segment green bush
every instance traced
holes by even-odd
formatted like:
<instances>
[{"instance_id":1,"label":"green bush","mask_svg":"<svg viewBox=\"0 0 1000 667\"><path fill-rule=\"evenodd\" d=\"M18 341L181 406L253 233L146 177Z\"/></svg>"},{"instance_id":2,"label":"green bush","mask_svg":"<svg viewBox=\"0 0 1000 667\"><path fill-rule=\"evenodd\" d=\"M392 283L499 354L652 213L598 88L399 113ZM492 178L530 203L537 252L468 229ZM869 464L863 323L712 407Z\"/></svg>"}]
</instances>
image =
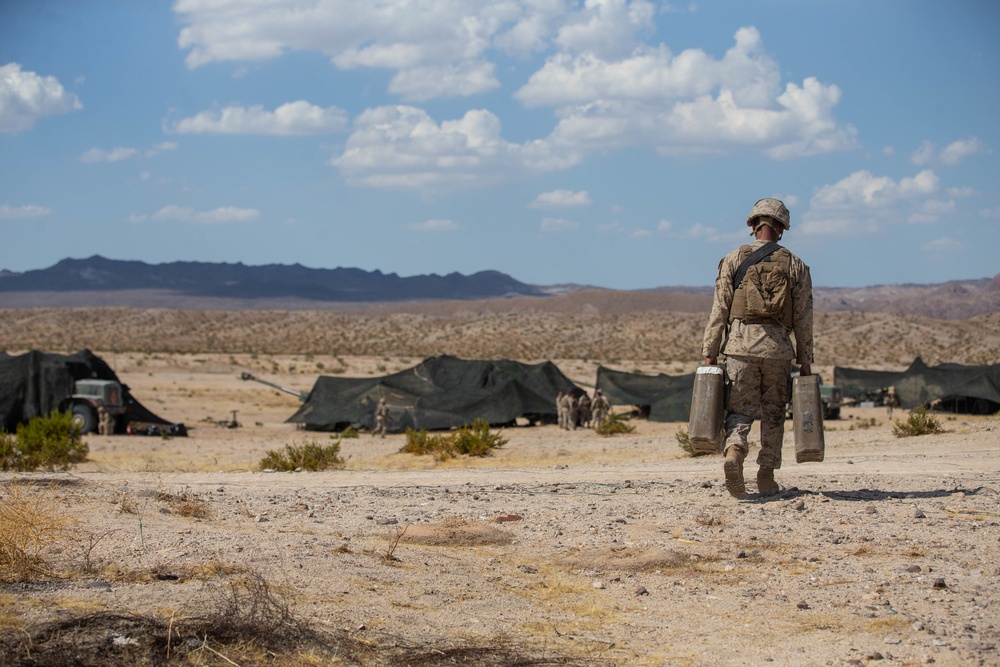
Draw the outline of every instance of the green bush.
<instances>
[{"instance_id":1,"label":"green bush","mask_svg":"<svg viewBox=\"0 0 1000 667\"><path fill-rule=\"evenodd\" d=\"M895 421L893 427L893 434L897 437L907 437L940 433L944 431L939 420L932 416L927 414L927 410L926 406L920 406L910 411L908 418L906 422Z\"/></svg>"},{"instance_id":2,"label":"green bush","mask_svg":"<svg viewBox=\"0 0 1000 667\"><path fill-rule=\"evenodd\" d=\"M597 434L605 437L609 437L613 435L631 433L635 431L635 426L625 422L627 418L624 414L609 414L608 419L594 430Z\"/></svg>"},{"instance_id":3,"label":"green bush","mask_svg":"<svg viewBox=\"0 0 1000 667\"><path fill-rule=\"evenodd\" d=\"M503 447L508 441L499 431L495 433L491 432L489 424L478 418L471 426L466 425L447 435L431 435L425 430L416 431L408 428L406 432L406 442L400 450L401 453L410 453L418 455L433 455L436 460L444 461L460 455L482 457L490 455L494 449Z\"/></svg>"},{"instance_id":4,"label":"green bush","mask_svg":"<svg viewBox=\"0 0 1000 667\"><path fill-rule=\"evenodd\" d=\"M301 470L316 471L343 467L344 461L339 455L340 449L340 441L338 440L328 445L321 445L314 442L306 442L301 445L286 445L284 452L269 451L259 464L260 470L269 470L288 471Z\"/></svg>"},{"instance_id":5,"label":"green bush","mask_svg":"<svg viewBox=\"0 0 1000 667\"><path fill-rule=\"evenodd\" d=\"M0 432L0 470L9 471L33 471L42 468L50 470L67 469L72 465L85 461L89 452L89 446L83 442L79 427L74 425L70 413L54 412L45 417L34 417L27 422L17 425L16 437L4 432Z\"/></svg>"},{"instance_id":6,"label":"green bush","mask_svg":"<svg viewBox=\"0 0 1000 667\"><path fill-rule=\"evenodd\" d=\"M344 439L357 438L359 437L359 433L353 426L349 426L340 433L340 437Z\"/></svg>"}]
</instances>

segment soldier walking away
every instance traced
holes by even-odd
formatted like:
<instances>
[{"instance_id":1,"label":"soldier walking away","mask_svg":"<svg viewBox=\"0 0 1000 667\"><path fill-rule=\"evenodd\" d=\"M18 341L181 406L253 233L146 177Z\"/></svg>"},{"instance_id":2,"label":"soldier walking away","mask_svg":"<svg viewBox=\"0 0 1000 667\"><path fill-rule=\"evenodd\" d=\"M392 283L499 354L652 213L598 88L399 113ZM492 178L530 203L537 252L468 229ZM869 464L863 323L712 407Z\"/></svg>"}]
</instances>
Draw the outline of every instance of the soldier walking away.
<instances>
[{"instance_id":1,"label":"soldier walking away","mask_svg":"<svg viewBox=\"0 0 1000 667\"><path fill-rule=\"evenodd\" d=\"M557 411L557 422L560 429L564 428L566 419L565 416L565 408L563 399L564 395L562 391L557 392L556 399L555 399Z\"/></svg>"},{"instance_id":2,"label":"soldier walking away","mask_svg":"<svg viewBox=\"0 0 1000 667\"><path fill-rule=\"evenodd\" d=\"M384 438L387 431L387 424L389 416L389 412L385 398L380 398L375 411L375 429L373 430L372 437L373 437L377 434Z\"/></svg>"},{"instance_id":3,"label":"soldier walking away","mask_svg":"<svg viewBox=\"0 0 1000 667\"><path fill-rule=\"evenodd\" d=\"M729 253L720 262L716 281L713 307L704 335L702 351L707 365L715 365L721 352L725 357L726 377L729 389L726 401L724 474L727 491L737 499L746 493L742 464L749 450L747 437L755 417L760 416L761 447L758 457L757 485L760 496L774 496L780 489L774 478L774 470L780 468L785 416L790 390L790 360L799 363L801 376L810 376L813 359L813 295L809 268L799 258L777 243L790 227L790 215L784 204L776 199L764 198L754 205L747 219L754 241Z\"/></svg>"}]
</instances>

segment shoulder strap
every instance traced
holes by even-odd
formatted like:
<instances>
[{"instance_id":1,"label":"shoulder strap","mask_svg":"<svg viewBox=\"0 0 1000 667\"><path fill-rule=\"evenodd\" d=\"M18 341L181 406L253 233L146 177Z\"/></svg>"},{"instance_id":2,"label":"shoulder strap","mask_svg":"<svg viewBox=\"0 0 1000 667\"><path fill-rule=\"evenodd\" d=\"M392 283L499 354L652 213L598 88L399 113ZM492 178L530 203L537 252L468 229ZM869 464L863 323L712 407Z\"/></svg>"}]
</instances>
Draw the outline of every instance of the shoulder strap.
<instances>
[{"instance_id":1,"label":"shoulder strap","mask_svg":"<svg viewBox=\"0 0 1000 667\"><path fill-rule=\"evenodd\" d=\"M752 266L764 260L783 247L774 242L768 242L750 254L738 267L733 276L733 286L734 290L739 287L748 269Z\"/></svg>"}]
</instances>

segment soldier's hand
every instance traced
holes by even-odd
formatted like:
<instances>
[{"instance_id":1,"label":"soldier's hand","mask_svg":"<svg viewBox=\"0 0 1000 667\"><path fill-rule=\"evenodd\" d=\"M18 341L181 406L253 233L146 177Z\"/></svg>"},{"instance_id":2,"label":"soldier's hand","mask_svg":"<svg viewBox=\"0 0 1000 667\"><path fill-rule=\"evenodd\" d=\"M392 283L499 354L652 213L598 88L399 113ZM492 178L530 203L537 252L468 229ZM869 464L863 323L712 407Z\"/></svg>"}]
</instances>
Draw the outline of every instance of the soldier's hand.
<instances>
[{"instance_id":1,"label":"soldier's hand","mask_svg":"<svg viewBox=\"0 0 1000 667\"><path fill-rule=\"evenodd\" d=\"M717 361L717 357L706 357L705 360L705 365L716 365Z\"/></svg>"},{"instance_id":2,"label":"soldier's hand","mask_svg":"<svg viewBox=\"0 0 1000 667\"><path fill-rule=\"evenodd\" d=\"M811 364L800 364L800 376L807 376L811 375Z\"/></svg>"}]
</instances>

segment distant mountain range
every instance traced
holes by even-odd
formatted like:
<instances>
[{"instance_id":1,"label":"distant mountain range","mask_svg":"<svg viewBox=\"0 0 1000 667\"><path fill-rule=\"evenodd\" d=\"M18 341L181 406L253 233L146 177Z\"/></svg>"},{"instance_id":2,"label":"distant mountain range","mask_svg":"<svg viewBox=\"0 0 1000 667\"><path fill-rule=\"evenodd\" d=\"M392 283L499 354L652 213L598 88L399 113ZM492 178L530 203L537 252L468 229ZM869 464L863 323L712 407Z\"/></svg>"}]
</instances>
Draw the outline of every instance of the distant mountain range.
<instances>
[{"instance_id":1,"label":"distant mountain range","mask_svg":"<svg viewBox=\"0 0 1000 667\"><path fill-rule=\"evenodd\" d=\"M352 268L314 269L298 265L278 265L248 266L243 264L188 262L149 264L139 261L121 261L95 256L85 259L65 259L50 268L17 273L7 272L0 274L0 293L25 292L58 292L63 293L141 291L166 291L185 297L246 300L290 298L323 302L376 302L430 299L470 299L493 298L511 295L544 295L543 291L496 271L483 271L468 276L456 273L441 276L436 274L407 277Z\"/></svg>"},{"instance_id":2,"label":"distant mountain range","mask_svg":"<svg viewBox=\"0 0 1000 667\"><path fill-rule=\"evenodd\" d=\"M65 259L50 268L23 272L0 271L0 308L124 307L199 310L269 309L286 310L353 308L401 302L464 301L519 297L549 297L589 291L613 292L590 286L570 284L543 286L526 284L496 270L470 274L426 275L407 277L353 268L313 269L296 264L252 266L223 263L178 262L153 265L138 261L112 260L95 256L85 259ZM904 284L856 288L814 287L817 310L828 312L886 312L947 319L962 319L1000 311L1000 274L990 278L925 285ZM629 299L622 293L614 298L620 309L629 303L637 310L668 306L672 302L640 295L684 295L683 310L710 310L712 286L672 286L631 292Z\"/></svg>"}]
</instances>

